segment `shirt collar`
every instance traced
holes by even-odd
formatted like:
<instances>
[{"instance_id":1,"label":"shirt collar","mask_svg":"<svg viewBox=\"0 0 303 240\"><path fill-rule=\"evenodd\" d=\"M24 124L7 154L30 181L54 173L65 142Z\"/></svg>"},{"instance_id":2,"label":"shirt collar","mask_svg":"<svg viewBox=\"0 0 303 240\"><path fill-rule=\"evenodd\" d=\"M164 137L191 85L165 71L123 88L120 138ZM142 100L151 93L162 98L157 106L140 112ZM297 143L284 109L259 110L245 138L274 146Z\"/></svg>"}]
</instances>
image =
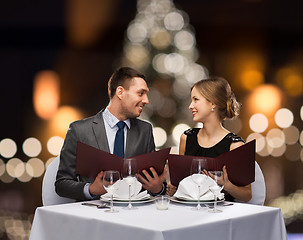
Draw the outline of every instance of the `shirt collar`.
<instances>
[{"instance_id":1,"label":"shirt collar","mask_svg":"<svg viewBox=\"0 0 303 240\"><path fill-rule=\"evenodd\" d=\"M103 116L105 120L109 125L112 128L114 128L119 121L108 109L108 108L107 106L103 113ZM130 129L130 119L127 119L124 121L129 129Z\"/></svg>"}]
</instances>

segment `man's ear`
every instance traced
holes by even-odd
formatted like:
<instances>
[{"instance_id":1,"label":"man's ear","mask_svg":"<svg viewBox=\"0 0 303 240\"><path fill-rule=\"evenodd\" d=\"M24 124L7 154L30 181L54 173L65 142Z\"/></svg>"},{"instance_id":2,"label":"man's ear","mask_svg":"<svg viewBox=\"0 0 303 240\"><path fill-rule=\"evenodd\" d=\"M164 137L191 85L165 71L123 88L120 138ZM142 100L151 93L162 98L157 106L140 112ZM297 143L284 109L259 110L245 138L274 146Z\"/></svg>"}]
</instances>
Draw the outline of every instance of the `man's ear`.
<instances>
[{"instance_id":1,"label":"man's ear","mask_svg":"<svg viewBox=\"0 0 303 240\"><path fill-rule=\"evenodd\" d=\"M116 90L116 94L119 99L121 99L125 89L121 86L118 86Z\"/></svg>"}]
</instances>

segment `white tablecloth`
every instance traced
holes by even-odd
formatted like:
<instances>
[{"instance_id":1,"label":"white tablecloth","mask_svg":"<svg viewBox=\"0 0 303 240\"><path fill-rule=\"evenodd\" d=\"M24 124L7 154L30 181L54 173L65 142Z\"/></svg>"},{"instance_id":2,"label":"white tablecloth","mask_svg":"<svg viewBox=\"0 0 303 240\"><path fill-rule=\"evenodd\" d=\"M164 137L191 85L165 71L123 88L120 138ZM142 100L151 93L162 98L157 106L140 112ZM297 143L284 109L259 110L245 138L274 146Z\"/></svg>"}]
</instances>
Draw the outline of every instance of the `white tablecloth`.
<instances>
[{"instance_id":1,"label":"white tablecloth","mask_svg":"<svg viewBox=\"0 0 303 240\"><path fill-rule=\"evenodd\" d=\"M235 203L231 206L225 206L222 213L209 213L206 208L201 211L195 211L191 210L192 206L171 203L168 210L157 210L154 203L138 206L139 209L131 211L116 207L120 211L117 213L105 213L103 209L98 209L95 207L84 206L79 203L68 204L40 207L36 209L30 237L30 240L61 240L65 239L80 240L120 239L145 240L199 240L203 239L222 240L287 240L285 225L280 208L265 207L247 204Z\"/></svg>"}]
</instances>

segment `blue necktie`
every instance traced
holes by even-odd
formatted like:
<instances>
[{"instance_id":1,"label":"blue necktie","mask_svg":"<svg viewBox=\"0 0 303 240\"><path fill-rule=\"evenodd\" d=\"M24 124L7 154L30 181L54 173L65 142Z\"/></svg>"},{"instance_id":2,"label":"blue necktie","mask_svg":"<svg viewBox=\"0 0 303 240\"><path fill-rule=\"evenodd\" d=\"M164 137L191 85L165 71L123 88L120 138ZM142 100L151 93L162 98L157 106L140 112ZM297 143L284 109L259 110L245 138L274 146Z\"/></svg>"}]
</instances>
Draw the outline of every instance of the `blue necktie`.
<instances>
[{"instance_id":1,"label":"blue necktie","mask_svg":"<svg viewBox=\"0 0 303 240\"><path fill-rule=\"evenodd\" d=\"M124 130L125 122L121 121L120 120L117 124L118 128L119 128L117 132L116 133L114 145L114 154L119 156L123 158L124 158Z\"/></svg>"}]
</instances>

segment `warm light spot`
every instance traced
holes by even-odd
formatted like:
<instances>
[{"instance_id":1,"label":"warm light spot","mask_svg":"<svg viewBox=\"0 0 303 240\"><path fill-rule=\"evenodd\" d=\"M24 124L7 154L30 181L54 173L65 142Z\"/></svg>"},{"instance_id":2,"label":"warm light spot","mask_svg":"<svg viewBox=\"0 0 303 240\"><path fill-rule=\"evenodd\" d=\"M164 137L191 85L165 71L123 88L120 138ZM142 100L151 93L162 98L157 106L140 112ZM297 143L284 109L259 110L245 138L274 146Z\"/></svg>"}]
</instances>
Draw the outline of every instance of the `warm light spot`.
<instances>
[{"instance_id":1,"label":"warm light spot","mask_svg":"<svg viewBox=\"0 0 303 240\"><path fill-rule=\"evenodd\" d=\"M246 142L249 142L255 139L256 141L256 151L257 153L261 151L265 148L266 144L265 137L259 133L253 133L251 134L247 137Z\"/></svg>"},{"instance_id":2,"label":"warm light spot","mask_svg":"<svg viewBox=\"0 0 303 240\"><path fill-rule=\"evenodd\" d=\"M15 142L12 139L6 138L7 139L3 139L0 143L0 153L3 157L7 158L11 158L12 157L16 154L17 150L17 146Z\"/></svg>"},{"instance_id":3,"label":"warm light spot","mask_svg":"<svg viewBox=\"0 0 303 240\"><path fill-rule=\"evenodd\" d=\"M293 114L289 109L283 108L277 111L275 115L275 121L278 126L282 128L286 128L290 126L291 126L292 122L293 124L294 116Z\"/></svg>"},{"instance_id":4,"label":"warm light spot","mask_svg":"<svg viewBox=\"0 0 303 240\"><path fill-rule=\"evenodd\" d=\"M82 115L78 109L68 106L62 106L62 108L61 106L52 120L51 119L52 132L57 135L61 136L65 136L66 133L68 129L70 123L77 120L82 119Z\"/></svg>"},{"instance_id":5,"label":"warm light spot","mask_svg":"<svg viewBox=\"0 0 303 240\"><path fill-rule=\"evenodd\" d=\"M303 120L303 104L300 109L300 115L302 122Z\"/></svg>"},{"instance_id":6,"label":"warm light spot","mask_svg":"<svg viewBox=\"0 0 303 240\"><path fill-rule=\"evenodd\" d=\"M28 171L24 171L24 173L19 177L18 178L19 181L22 182L30 182L28 181L32 180L32 176L31 176L26 172Z\"/></svg>"},{"instance_id":7,"label":"warm light spot","mask_svg":"<svg viewBox=\"0 0 303 240\"><path fill-rule=\"evenodd\" d=\"M27 156L31 157L35 157L39 155L42 149L42 147L40 141L37 139L32 137L25 140L22 147L23 147L23 151Z\"/></svg>"},{"instance_id":8,"label":"warm light spot","mask_svg":"<svg viewBox=\"0 0 303 240\"><path fill-rule=\"evenodd\" d=\"M187 124L183 123L177 125L173 128L172 133L173 141L177 144L179 144L181 135L183 134L183 132L190 128Z\"/></svg>"},{"instance_id":9,"label":"warm light spot","mask_svg":"<svg viewBox=\"0 0 303 240\"><path fill-rule=\"evenodd\" d=\"M299 137L299 130L298 128L294 126L290 126L290 127L283 129L283 133L285 134L285 142L290 145L296 143L298 141Z\"/></svg>"},{"instance_id":10,"label":"warm light spot","mask_svg":"<svg viewBox=\"0 0 303 240\"><path fill-rule=\"evenodd\" d=\"M302 147L303 145L303 131L301 131L299 141L301 145Z\"/></svg>"},{"instance_id":11,"label":"warm light spot","mask_svg":"<svg viewBox=\"0 0 303 240\"><path fill-rule=\"evenodd\" d=\"M137 66L138 68L142 68L146 66L149 63L150 59L149 49L148 49L142 45L136 44L129 44L127 45L126 45L124 50L126 58L133 64Z\"/></svg>"},{"instance_id":12,"label":"warm light spot","mask_svg":"<svg viewBox=\"0 0 303 240\"><path fill-rule=\"evenodd\" d=\"M165 130L159 127L154 127L153 129L153 133L156 147L160 147L164 145L166 143L167 139L167 134Z\"/></svg>"},{"instance_id":13,"label":"warm light spot","mask_svg":"<svg viewBox=\"0 0 303 240\"><path fill-rule=\"evenodd\" d=\"M303 92L303 80L301 76L293 74L286 77L283 82L283 86L285 90L286 90L289 95L294 96L300 96Z\"/></svg>"},{"instance_id":14,"label":"warm light spot","mask_svg":"<svg viewBox=\"0 0 303 240\"><path fill-rule=\"evenodd\" d=\"M178 12L171 12L167 14L164 19L164 24L166 28L167 29L173 31L177 31L182 29L184 25L184 20L182 14L181 14Z\"/></svg>"},{"instance_id":15,"label":"warm light spot","mask_svg":"<svg viewBox=\"0 0 303 240\"><path fill-rule=\"evenodd\" d=\"M16 158L13 158L9 160L6 165L6 170L8 174L12 177L16 178L21 176L24 173L25 169L25 164L20 159Z\"/></svg>"},{"instance_id":16,"label":"warm light spot","mask_svg":"<svg viewBox=\"0 0 303 240\"><path fill-rule=\"evenodd\" d=\"M64 139L58 136L54 136L50 138L47 143L47 148L48 150L51 154L56 156L59 155L64 142Z\"/></svg>"},{"instance_id":17,"label":"warm light spot","mask_svg":"<svg viewBox=\"0 0 303 240\"><path fill-rule=\"evenodd\" d=\"M264 75L260 71L254 70L248 70L243 72L241 77L242 85L245 89L250 90L252 90L264 83Z\"/></svg>"},{"instance_id":18,"label":"warm light spot","mask_svg":"<svg viewBox=\"0 0 303 240\"><path fill-rule=\"evenodd\" d=\"M56 112L58 108L60 100L60 88L59 90L60 80L58 74L53 71L41 71L36 75L34 80L33 97L33 102L35 111L38 116L44 119L50 119Z\"/></svg>"},{"instance_id":19,"label":"warm light spot","mask_svg":"<svg viewBox=\"0 0 303 240\"><path fill-rule=\"evenodd\" d=\"M40 177L44 172L44 164L40 159L36 158L31 158L26 164L26 171L28 174L29 175L33 177Z\"/></svg>"},{"instance_id":20,"label":"warm light spot","mask_svg":"<svg viewBox=\"0 0 303 240\"><path fill-rule=\"evenodd\" d=\"M285 142L285 136L283 132L279 129L276 128L269 130L266 136L267 143L270 147L274 148L278 148L282 146Z\"/></svg>"},{"instance_id":21,"label":"warm light spot","mask_svg":"<svg viewBox=\"0 0 303 240\"><path fill-rule=\"evenodd\" d=\"M249 99L249 106L253 111L254 112L259 112L268 115L270 115L277 111L281 104L282 96L281 91L276 87L273 85L267 84L259 87L254 90Z\"/></svg>"},{"instance_id":22,"label":"warm light spot","mask_svg":"<svg viewBox=\"0 0 303 240\"><path fill-rule=\"evenodd\" d=\"M252 131L259 133L261 133L265 131L267 129L268 125L268 120L266 116L260 113L255 113L257 114L252 115L250 119L249 120L249 125Z\"/></svg>"}]
</instances>

